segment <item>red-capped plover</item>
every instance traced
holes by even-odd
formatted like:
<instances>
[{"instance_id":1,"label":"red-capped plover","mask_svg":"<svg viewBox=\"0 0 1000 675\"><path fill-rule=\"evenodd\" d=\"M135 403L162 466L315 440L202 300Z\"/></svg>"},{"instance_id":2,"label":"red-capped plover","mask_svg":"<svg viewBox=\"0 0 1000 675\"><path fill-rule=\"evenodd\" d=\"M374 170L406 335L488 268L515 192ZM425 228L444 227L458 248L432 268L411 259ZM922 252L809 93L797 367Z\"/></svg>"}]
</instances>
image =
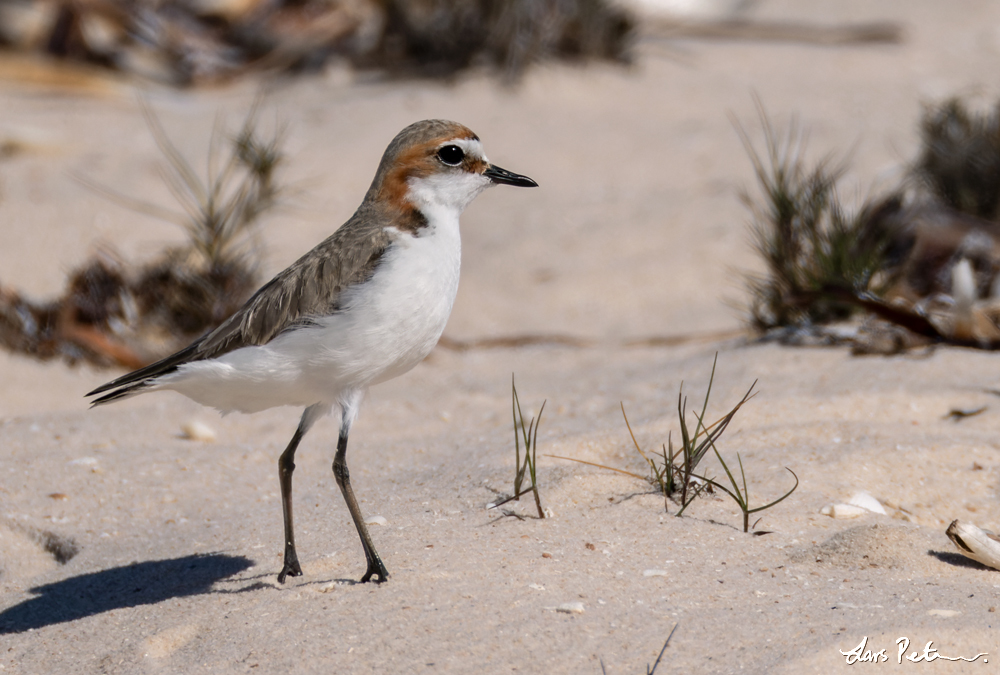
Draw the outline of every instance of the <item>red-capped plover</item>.
<instances>
[{"instance_id":1,"label":"red-capped plover","mask_svg":"<svg viewBox=\"0 0 1000 675\"><path fill-rule=\"evenodd\" d=\"M337 407L340 413L340 429L333 471L362 541L368 569L360 581L385 581L389 575L373 544L350 483L346 460L347 438L367 387L407 373L433 349L446 325L458 287L460 264L459 215L481 191L495 184L536 187L534 180L502 169L488 162L478 136L461 124L441 120L425 120L404 128L387 147L370 188L357 212L333 234L261 288L221 326L170 357L116 379L87 394L105 394L91 403L96 406L149 391L172 390L220 411L251 413L278 406L301 406L305 408L294 435L278 461L285 533L284 562L277 581L302 574L294 543L291 492L295 450L314 422Z\"/></svg>"}]
</instances>

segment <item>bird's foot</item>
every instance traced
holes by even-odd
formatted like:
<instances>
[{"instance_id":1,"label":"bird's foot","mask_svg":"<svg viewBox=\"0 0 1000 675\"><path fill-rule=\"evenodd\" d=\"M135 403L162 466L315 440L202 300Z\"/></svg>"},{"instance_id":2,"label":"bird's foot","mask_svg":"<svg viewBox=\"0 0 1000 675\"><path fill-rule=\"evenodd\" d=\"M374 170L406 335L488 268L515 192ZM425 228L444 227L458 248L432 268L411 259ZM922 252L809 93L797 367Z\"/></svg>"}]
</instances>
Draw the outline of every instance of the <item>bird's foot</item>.
<instances>
[{"instance_id":1,"label":"bird's foot","mask_svg":"<svg viewBox=\"0 0 1000 675\"><path fill-rule=\"evenodd\" d=\"M291 576L295 577L302 576L303 573L297 558L289 559L286 558L284 562L282 570L279 573L277 579L279 583L285 583L286 577Z\"/></svg>"},{"instance_id":2,"label":"bird's foot","mask_svg":"<svg viewBox=\"0 0 1000 675\"><path fill-rule=\"evenodd\" d=\"M376 557L374 561L369 561L367 571L360 581L362 583L366 583L373 580L372 576L378 577L374 581L377 583L382 583L388 580L389 575L384 565L380 559Z\"/></svg>"}]
</instances>

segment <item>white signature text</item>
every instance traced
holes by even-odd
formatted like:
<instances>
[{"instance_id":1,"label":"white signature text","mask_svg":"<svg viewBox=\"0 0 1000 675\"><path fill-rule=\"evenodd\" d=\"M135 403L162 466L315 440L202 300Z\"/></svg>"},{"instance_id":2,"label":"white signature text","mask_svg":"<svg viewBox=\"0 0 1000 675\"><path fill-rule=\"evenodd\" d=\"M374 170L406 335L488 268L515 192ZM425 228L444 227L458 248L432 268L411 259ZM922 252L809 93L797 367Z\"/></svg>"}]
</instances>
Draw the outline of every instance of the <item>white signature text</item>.
<instances>
[{"instance_id":1,"label":"white signature text","mask_svg":"<svg viewBox=\"0 0 1000 675\"><path fill-rule=\"evenodd\" d=\"M932 662L939 659L950 661L957 661L974 662L983 657L983 663L988 663L988 653L978 653L972 657L957 656L953 657L941 654L933 646L933 641L928 641L921 652L914 651L906 655L911 641L906 637L900 637L895 642L898 648L897 655L897 664L901 664L904 658L908 661L915 663L924 662ZM886 663L889 659L885 648L877 650L866 649L868 638L866 635L857 646L849 651L839 651L846 659L846 664L851 665L861 662L874 663Z\"/></svg>"}]
</instances>

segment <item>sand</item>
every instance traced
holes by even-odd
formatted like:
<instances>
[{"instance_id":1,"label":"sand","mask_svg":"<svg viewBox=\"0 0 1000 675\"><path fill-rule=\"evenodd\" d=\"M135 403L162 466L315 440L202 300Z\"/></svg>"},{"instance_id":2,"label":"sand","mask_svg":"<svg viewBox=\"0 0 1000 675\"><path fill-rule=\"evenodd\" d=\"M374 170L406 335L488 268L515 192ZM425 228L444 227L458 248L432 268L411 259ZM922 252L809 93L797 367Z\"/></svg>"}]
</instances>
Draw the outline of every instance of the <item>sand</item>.
<instances>
[{"instance_id":1,"label":"sand","mask_svg":"<svg viewBox=\"0 0 1000 675\"><path fill-rule=\"evenodd\" d=\"M89 412L82 394L117 373L0 355L0 670L13 673L601 673L642 673L677 626L658 673L825 673L845 671L849 649L886 650L882 667L984 672L995 662L1000 573L963 561L943 532L956 517L988 528L1000 525L1000 404L994 354L945 348L898 357L853 357L844 349L802 349L756 344L741 337L742 270L757 269L738 192L752 186L752 169L728 115L733 115L759 140L754 93L780 125L796 114L808 133L809 157L851 153L844 196L864 196L873 183L892 184L915 153L921 105L958 93L996 100L1000 6L986 2L786 2L757 3L752 17L820 22L895 20L905 25L903 44L842 47L727 41L644 42L632 67L547 65L534 69L517 88L475 72L453 84L377 81L338 69L283 84L268 99L266 118L286 124L291 198L263 231L266 273L277 272L347 219L365 191L384 146L400 128L417 119L447 116L475 129L495 163L538 180L539 190L494 189L479 197L463 217L463 278L446 337L463 341L525 334L570 335L589 345L436 351L410 374L372 389L353 432L348 460L363 512L386 519L372 534L392 576L384 585L354 583L364 571L362 550L330 470L337 429L329 419L317 425L298 452L295 488L298 546L305 574L280 586L281 524L276 461L300 414L290 408L222 418L174 394L157 394ZM178 228L126 210L80 185L75 174L161 204L171 204L157 173L161 159L144 123L133 86L115 81L87 91L50 90L13 79L0 83L0 138L18 140L27 150L0 162L0 281L41 299L60 291L67 272L100 246L112 244L127 260L144 260L183 237ZM701 497L678 519L644 480L550 457L558 454L645 474L621 417L623 403L642 447L655 450L677 431L676 396L682 381L693 402L702 398L716 351L719 360L709 416L722 415L756 379L759 394L741 410L719 446L726 458L743 457L753 504L775 499L801 479L795 494L760 516L761 537L743 533L736 504L721 495ZM199 162L217 116L238 124L259 86L247 81L217 92L143 91L185 154ZM547 400L538 441L543 521L524 498L503 515L485 507L512 486L514 459L509 397L512 372L524 407L535 412ZM882 501L888 514L835 521L819 511L863 489ZM929 641L945 656L983 656L975 663L897 664L897 638L918 654ZM212 443L184 439L180 428L195 420L216 432ZM674 346L628 347L628 339L686 335ZM950 409L982 407L983 414L953 422ZM723 476L714 458L704 469Z\"/></svg>"}]
</instances>

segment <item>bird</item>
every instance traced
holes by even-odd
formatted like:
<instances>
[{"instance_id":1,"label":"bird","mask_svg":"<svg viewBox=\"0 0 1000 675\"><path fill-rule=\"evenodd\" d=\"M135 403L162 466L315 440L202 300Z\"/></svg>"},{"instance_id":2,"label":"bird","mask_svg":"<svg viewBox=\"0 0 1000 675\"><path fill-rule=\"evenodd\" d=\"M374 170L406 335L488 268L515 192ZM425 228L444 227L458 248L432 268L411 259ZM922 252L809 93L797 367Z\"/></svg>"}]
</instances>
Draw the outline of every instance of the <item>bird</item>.
<instances>
[{"instance_id":1,"label":"bird","mask_svg":"<svg viewBox=\"0 0 1000 675\"><path fill-rule=\"evenodd\" d=\"M256 291L240 309L214 329L176 353L113 380L88 393L92 408L148 392L172 390L223 413L252 413L279 406L298 406L304 409L293 436L278 460L284 531L284 556L277 582L302 574L293 533L292 482L296 449L315 421L335 412L340 416L333 471L361 540L368 568L360 581L386 582L389 574L374 545L352 489L346 458L348 437L368 387L405 374L426 357L438 342L451 311L459 283L461 248L458 217L480 192L495 185L538 187L534 179L499 168L487 159L480 138L463 124L437 119L415 122L398 133L385 150L371 184L358 209L339 229Z\"/></svg>"}]
</instances>

